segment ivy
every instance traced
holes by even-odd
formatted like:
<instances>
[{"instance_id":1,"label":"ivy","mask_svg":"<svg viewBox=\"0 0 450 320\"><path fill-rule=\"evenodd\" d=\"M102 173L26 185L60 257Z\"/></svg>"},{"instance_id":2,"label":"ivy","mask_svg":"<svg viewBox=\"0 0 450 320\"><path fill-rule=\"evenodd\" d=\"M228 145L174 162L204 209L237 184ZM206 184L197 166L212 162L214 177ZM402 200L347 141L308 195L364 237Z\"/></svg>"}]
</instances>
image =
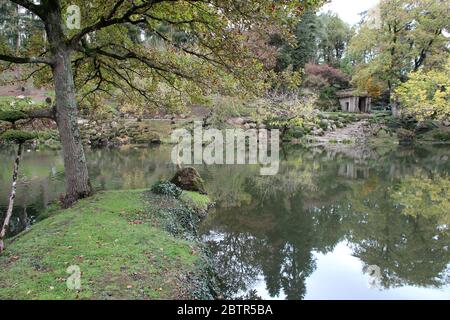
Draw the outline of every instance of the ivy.
<instances>
[{"instance_id":1,"label":"ivy","mask_svg":"<svg viewBox=\"0 0 450 320\"><path fill-rule=\"evenodd\" d=\"M170 196L175 198L179 198L182 194L182 190L174 184L168 181L159 181L151 187L151 191L155 193L156 194Z\"/></svg>"}]
</instances>

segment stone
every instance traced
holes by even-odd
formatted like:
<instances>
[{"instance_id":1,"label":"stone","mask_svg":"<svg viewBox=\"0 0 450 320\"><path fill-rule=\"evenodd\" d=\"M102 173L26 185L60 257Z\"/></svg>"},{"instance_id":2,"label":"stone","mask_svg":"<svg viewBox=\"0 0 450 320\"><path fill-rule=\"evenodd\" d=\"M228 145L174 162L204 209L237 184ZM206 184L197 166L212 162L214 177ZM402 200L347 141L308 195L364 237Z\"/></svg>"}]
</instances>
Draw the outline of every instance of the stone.
<instances>
[{"instance_id":1,"label":"stone","mask_svg":"<svg viewBox=\"0 0 450 320\"><path fill-rule=\"evenodd\" d=\"M240 126L245 124L245 119L239 117L237 118L231 118L227 120L227 123L231 125L235 125Z\"/></svg>"},{"instance_id":2,"label":"stone","mask_svg":"<svg viewBox=\"0 0 450 320\"><path fill-rule=\"evenodd\" d=\"M202 194L207 194L205 189L203 180L196 169L192 167L187 167L178 171L172 179L171 182L176 185L183 190L192 191L198 192Z\"/></svg>"}]
</instances>

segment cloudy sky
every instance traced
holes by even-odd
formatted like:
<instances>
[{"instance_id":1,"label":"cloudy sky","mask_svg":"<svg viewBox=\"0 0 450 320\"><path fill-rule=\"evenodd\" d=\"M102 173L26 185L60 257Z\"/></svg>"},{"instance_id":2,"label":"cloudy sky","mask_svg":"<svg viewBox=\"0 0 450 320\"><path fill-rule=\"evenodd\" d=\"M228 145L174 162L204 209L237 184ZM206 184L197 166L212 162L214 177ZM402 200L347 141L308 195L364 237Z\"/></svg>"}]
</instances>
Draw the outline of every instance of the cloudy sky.
<instances>
[{"instance_id":1,"label":"cloudy sky","mask_svg":"<svg viewBox=\"0 0 450 320\"><path fill-rule=\"evenodd\" d=\"M360 19L359 13L366 11L371 8L378 4L379 0L333 0L324 6L321 11L331 11L337 13L343 20L352 25L358 23Z\"/></svg>"}]
</instances>

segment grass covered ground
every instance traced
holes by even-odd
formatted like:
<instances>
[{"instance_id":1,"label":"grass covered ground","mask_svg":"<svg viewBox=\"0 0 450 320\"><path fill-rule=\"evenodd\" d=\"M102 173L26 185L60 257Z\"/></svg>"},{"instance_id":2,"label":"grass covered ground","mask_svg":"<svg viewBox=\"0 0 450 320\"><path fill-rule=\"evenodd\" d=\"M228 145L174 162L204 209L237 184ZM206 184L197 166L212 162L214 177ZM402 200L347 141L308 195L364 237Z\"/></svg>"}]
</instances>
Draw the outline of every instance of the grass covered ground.
<instances>
[{"instance_id":1,"label":"grass covered ground","mask_svg":"<svg viewBox=\"0 0 450 320\"><path fill-rule=\"evenodd\" d=\"M7 243L6 250L0 258L0 299L150 299L193 298L189 295L192 290L186 288L189 275L194 275L201 262L201 250L198 243L173 236L167 230L163 212L167 213L169 209L185 207L180 200L163 196L159 196L143 190L134 191L111 191L98 193L93 197L79 202L72 209L49 212L48 218L36 224L27 232ZM81 290L69 290L65 281L72 274L67 273L67 268L74 265L79 266L81 273ZM198 202L198 198L195 194L193 202ZM201 199L202 205L207 200Z\"/></svg>"}]
</instances>

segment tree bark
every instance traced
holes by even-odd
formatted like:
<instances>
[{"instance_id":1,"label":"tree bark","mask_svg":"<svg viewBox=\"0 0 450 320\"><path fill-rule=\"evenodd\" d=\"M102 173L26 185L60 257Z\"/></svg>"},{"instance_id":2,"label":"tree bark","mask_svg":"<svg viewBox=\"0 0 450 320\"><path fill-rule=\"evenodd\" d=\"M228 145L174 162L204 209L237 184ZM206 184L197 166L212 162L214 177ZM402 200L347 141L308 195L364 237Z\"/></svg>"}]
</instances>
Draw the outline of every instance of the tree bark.
<instances>
[{"instance_id":1,"label":"tree bark","mask_svg":"<svg viewBox=\"0 0 450 320\"><path fill-rule=\"evenodd\" d=\"M394 95L394 88L392 83L389 79L388 81L389 95L389 102L391 109L392 115L394 118L398 118L399 117L399 113L398 102L395 98Z\"/></svg>"},{"instance_id":2,"label":"tree bark","mask_svg":"<svg viewBox=\"0 0 450 320\"><path fill-rule=\"evenodd\" d=\"M54 59L52 68L56 97L56 101L55 115L63 150L65 171L66 187L66 196L62 199L64 207L69 207L75 202L80 199L90 196L92 193L84 151L77 122L77 105L71 60L71 50L66 41L62 25L62 18L61 9L59 1L53 0L48 1L53 3L47 7L49 11L47 16L46 27L49 40Z\"/></svg>"},{"instance_id":3,"label":"tree bark","mask_svg":"<svg viewBox=\"0 0 450 320\"><path fill-rule=\"evenodd\" d=\"M22 144L19 144L17 153L14 165L13 174L12 184L8 207L3 224L0 234L0 253L2 253L4 249L4 240L10 221L13 211L13 207L16 194L18 174L19 167L20 161L22 154Z\"/></svg>"}]
</instances>

